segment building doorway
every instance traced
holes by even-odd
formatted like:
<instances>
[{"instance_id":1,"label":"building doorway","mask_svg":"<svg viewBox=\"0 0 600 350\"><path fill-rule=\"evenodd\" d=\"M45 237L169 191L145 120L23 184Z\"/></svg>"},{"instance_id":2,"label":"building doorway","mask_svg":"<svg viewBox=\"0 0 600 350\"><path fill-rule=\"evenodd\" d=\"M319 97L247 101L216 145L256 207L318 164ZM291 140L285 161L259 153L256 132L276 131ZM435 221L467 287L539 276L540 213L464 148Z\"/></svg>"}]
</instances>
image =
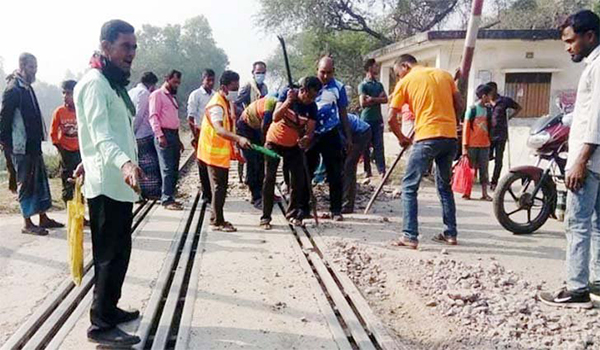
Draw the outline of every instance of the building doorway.
<instances>
[{"instance_id":1,"label":"building doorway","mask_svg":"<svg viewBox=\"0 0 600 350\"><path fill-rule=\"evenodd\" d=\"M505 84L505 95L515 100L524 108L519 117L539 117L549 113L551 90L551 83L552 73L507 73Z\"/></svg>"}]
</instances>

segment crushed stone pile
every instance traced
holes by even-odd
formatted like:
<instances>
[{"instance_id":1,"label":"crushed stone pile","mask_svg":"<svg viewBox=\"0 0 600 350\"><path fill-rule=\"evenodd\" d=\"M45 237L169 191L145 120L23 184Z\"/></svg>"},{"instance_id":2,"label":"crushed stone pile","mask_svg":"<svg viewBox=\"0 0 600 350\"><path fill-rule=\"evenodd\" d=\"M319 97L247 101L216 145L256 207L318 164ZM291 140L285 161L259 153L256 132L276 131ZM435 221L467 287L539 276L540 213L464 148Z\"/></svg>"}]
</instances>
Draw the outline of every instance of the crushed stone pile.
<instances>
[{"instance_id":1,"label":"crushed stone pile","mask_svg":"<svg viewBox=\"0 0 600 350\"><path fill-rule=\"evenodd\" d=\"M447 252L431 259L408 259L396 262L395 266L404 288L416 293L428 310L456 325L460 333L457 340L462 348L489 347L491 341L494 349L600 349L600 326L599 311L595 309L589 310L558 309L544 305L537 298L538 291L545 287L544 283L532 284L518 274L505 268L498 261L480 259L478 264L469 264L450 258ZM363 247L355 243L335 242L334 247L334 262L346 272L368 298L386 299L394 287L387 282L387 273L380 267L379 260L383 255L374 257Z\"/></svg>"}]
</instances>

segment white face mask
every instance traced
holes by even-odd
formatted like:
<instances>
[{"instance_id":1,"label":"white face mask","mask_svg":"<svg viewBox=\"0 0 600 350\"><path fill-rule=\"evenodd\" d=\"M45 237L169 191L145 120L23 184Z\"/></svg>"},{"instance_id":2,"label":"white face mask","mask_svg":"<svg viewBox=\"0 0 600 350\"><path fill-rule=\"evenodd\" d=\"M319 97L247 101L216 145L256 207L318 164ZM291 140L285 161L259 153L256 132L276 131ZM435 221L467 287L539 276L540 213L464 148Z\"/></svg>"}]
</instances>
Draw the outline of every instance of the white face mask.
<instances>
[{"instance_id":1,"label":"white face mask","mask_svg":"<svg viewBox=\"0 0 600 350\"><path fill-rule=\"evenodd\" d=\"M256 73L258 74L254 74L254 78L256 83L259 85L263 84L265 80L266 74L264 73Z\"/></svg>"},{"instance_id":2,"label":"white face mask","mask_svg":"<svg viewBox=\"0 0 600 350\"><path fill-rule=\"evenodd\" d=\"M229 91L227 95L227 100L234 103L238 96L238 91Z\"/></svg>"}]
</instances>

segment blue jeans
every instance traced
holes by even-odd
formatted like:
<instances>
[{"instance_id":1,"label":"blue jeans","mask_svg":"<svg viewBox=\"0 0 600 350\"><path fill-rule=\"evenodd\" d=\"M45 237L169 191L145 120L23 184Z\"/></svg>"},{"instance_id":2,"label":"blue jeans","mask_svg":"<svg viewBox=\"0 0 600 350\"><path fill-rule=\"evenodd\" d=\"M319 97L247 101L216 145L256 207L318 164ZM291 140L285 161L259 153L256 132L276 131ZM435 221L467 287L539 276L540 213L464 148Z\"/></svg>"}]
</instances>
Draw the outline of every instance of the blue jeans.
<instances>
[{"instance_id":1,"label":"blue jeans","mask_svg":"<svg viewBox=\"0 0 600 350\"><path fill-rule=\"evenodd\" d=\"M373 147L373 156L375 160L379 174L384 174L386 170L385 158L384 151L384 128L383 121L366 121L371 127L372 134L372 138L371 143ZM370 151L368 146L363 155L364 167L364 171L369 174L371 174Z\"/></svg>"},{"instance_id":2,"label":"blue jeans","mask_svg":"<svg viewBox=\"0 0 600 350\"><path fill-rule=\"evenodd\" d=\"M595 284L600 287L600 214L600 174L588 171L582 187L576 192L569 191L567 197L567 217L566 229L567 245L566 254L567 276L567 289L574 291L587 291L590 279ZM590 269L590 258L591 260L591 272Z\"/></svg>"},{"instance_id":3,"label":"blue jeans","mask_svg":"<svg viewBox=\"0 0 600 350\"><path fill-rule=\"evenodd\" d=\"M178 132L177 130L162 129L167 141L167 146L164 148L160 147L158 141L155 137L155 143L158 155L162 181L162 186L161 203L164 204L170 203L175 201L175 191L178 178L180 155L180 144Z\"/></svg>"},{"instance_id":4,"label":"blue jeans","mask_svg":"<svg viewBox=\"0 0 600 350\"><path fill-rule=\"evenodd\" d=\"M414 241L418 241L418 203L417 198L419 186L423 176L427 171L432 161L435 161L436 167L436 182L438 194L441 202L443 211L444 235L451 237L457 237L456 211L454 198L450 183L452 163L454 158L457 147L457 143L456 139L434 139L430 140L425 140L415 143L409 157L407 168L402 183L403 219L403 232L404 236Z\"/></svg>"}]
</instances>

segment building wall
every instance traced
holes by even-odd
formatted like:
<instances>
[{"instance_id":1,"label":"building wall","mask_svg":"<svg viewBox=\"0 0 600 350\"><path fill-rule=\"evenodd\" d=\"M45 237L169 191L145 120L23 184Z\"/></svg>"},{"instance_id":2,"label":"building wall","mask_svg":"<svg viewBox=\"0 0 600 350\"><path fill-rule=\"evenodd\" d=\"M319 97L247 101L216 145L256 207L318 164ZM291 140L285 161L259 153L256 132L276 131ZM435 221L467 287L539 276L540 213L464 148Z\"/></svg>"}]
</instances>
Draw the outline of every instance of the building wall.
<instances>
[{"instance_id":1,"label":"building wall","mask_svg":"<svg viewBox=\"0 0 600 350\"><path fill-rule=\"evenodd\" d=\"M478 40L469 82L468 103L474 103L474 91L477 85L492 80L498 83L500 92L504 92L505 78L506 72L552 72L550 108L551 113L556 112L555 99L571 100L577 87L578 79L584 67L582 63L576 64L571 61L570 57L564 50L563 44L557 40L533 41L509 40ZM389 93L394 89L390 85L388 75L393 66L394 60L402 54L409 53L415 56L418 60L448 71L452 74L459 68L462 55L464 40L451 40L422 43L409 48L397 51L393 57L388 56L386 60L381 61L381 72L382 82ZM532 53L534 58L527 58L527 53Z\"/></svg>"}]
</instances>

